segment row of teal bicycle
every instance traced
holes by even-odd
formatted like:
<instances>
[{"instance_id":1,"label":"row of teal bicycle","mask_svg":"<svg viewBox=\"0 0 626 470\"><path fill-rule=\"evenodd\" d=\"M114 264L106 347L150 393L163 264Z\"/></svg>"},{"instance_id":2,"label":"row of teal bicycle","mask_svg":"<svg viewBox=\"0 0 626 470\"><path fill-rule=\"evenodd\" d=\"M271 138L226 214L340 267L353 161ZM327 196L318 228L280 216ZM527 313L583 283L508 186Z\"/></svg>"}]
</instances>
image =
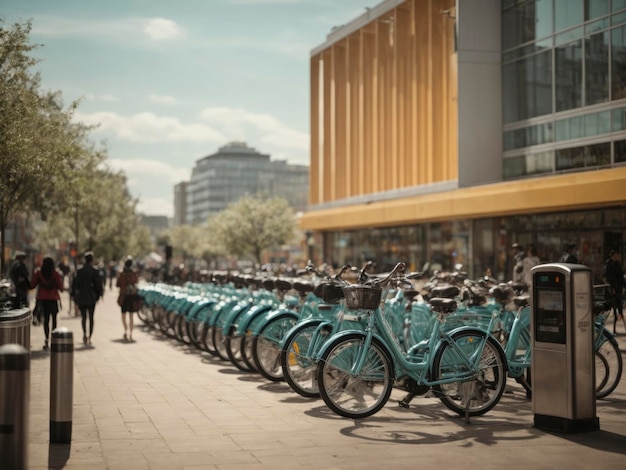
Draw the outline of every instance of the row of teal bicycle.
<instances>
[{"instance_id":1,"label":"row of teal bicycle","mask_svg":"<svg viewBox=\"0 0 626 470\"><path fill-rule=\"evenodd\" d=\"M431 391L451 410L467 418L488 412L500 401L509 376L516 380L531 394L530 367L531 356L530 311L524 285L498 282L488 278L471 281L459 269L452 273L439 273L427 279L428 266L420 272L406 273L404 264L399 262L391 272L384 274L368 274L369 264L359 271L345 265L337 274L327 274L308 266L305 277L287 278L269 276L231 276L226 273L213 273L212 283L175 286L163 284L143 284L140 288L145 302L139 317L147 324L164 334L228 361L241 371L256 372L271 381L286 381L295 392L305 397L321 397L329 408L339 415L355 419L370 416L384 407L394 388L405 390L406 396L398 403L406 408L414 397ZM595 347L597 398L604 398L616 388L622 375L622 359L616 339L604 326L609 308L606 300L594 303L596 323Z\"/></svg>"}]
</instances>

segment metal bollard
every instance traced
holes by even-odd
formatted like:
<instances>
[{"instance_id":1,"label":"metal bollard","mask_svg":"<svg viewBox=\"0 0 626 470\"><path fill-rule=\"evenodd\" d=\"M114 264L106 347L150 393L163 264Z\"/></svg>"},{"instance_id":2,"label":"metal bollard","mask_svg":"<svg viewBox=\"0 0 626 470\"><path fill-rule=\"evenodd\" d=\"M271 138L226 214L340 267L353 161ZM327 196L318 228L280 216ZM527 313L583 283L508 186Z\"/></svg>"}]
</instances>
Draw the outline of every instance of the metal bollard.
<instances>
[{"instance_id":1,"label":"metal bollard","mask_svg":"<svg viewBox=\"0 0 626 470\"><path fill-rule=\"evenodd\" d=\"M5 344L0 347L0 456L2 456L2 468L19 470L27 468L28 444L28 414L30 391L30 352L18 344Z\"/></svg>"},{"instance_id":2,"label":"metal bollard","mask_svg":"<svg viewBox=\"0 0 626 470\"><path fill-rule=\"evenodd\" d=\"M60 327L51 332L51 337L50 400L50 443L70 443L72 431L73 385L73 353L74 349L73 338L73 333L65 327Z\"/></svg>"}]
</instances>

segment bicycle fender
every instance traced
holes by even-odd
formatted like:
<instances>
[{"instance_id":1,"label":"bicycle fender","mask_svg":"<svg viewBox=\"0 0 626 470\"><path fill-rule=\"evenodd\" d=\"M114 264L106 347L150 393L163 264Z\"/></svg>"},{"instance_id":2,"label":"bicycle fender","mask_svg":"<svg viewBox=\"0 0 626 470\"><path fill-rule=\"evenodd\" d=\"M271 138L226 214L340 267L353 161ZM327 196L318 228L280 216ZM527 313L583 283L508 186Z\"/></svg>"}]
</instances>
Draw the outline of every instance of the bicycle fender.
<instances>
[{"instance_id":1,"label":"bicycle fender","mask_svg":"<svg viewBox=\"0 0 626 470\"><path fill-rule=\"evenodd\" d=\"M251 324L260 316L267 314L273 307L270 305L255 305L250 309L248 310L240 321L237 330L237 334L243 335L249 329Z\"/></svg>"},{"instance_id":2,"label":"bicycle fender","mask_svg":"<svg viewBox=\"0 0 626 470\"><path fill-rule=\"evenodd\" d=\"M288 314L297 320L299 318L297 313L292 310L283 308L279 308L271 311L256 325L252 331L252 336L258 336L261 330L270 320L279 315Z\"/></svg>"},{"instance_id":3,"label":"bicycle fender","mask_svg":"<svg viewBox=\"0 0 626 470\"><path fill-rule=\"evenodd\" d=\"M231 327L240 319L242 315L254 305L252 302L242 302L233 308L229 313L225 319L222 327L224 332L229 332Z\"/></svg>"},{"instance_id":4,"label":"bicycle fender","mask_svg":"<svg viewBox=\"0 0 626 470\"><path fill-rule=\"evenodd\" d=\"M312 318L298 323L288 330L280 344L280 349L283 349L288 338L290 338L294 332L298 330L307 328L308 326L315 325L319 326L324 323L332 326L332 323L322 319L316 318Z\"/></svg>"},{"instance_id":5,"label":"bicycle fender","mask_svg":"<svg viewBox=\"0 0 626 470\"><path fill-rule=\"evenodd\" d=\"M332 335L322 346L316 356L315 361L319 361L329 347L331 343L338 339L343 338L350 335L358 335L364 338L368 335L364 330L350 329L348 330L343 330L337 333ZM379 334L373 332L372 337L372 341L376 339L385 346L386 343Z\"/></svg>"}]
</instances>

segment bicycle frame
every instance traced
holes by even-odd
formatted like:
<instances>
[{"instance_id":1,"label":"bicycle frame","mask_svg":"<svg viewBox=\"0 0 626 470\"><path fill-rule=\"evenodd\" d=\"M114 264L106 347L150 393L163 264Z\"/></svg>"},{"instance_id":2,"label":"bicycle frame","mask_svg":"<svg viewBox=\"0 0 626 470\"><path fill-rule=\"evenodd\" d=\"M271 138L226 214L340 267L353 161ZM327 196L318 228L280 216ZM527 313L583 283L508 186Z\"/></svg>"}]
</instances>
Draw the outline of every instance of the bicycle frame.
<instances>
[{"instance_id":1,"label":"bicycle frame","mask_svg":"<svg viewBox=\"0 0 626 470\"><path fill-rule=\"evenodd\" d=\"M396 377L406 375L420 384L431 386L456 382L471 379L477 376L482 353L485 345L491 335L482 329L466 326L456 328L448 332L441 329L441 324L445 314L438 314L427 342L423 342L413 346L407 354L403 353L397 339L392 332L391 326L384 317L382 312L379 308L375 310L366 310L362 312L368 316L366 330L346 330L330 337L315 357L318 362L324 354L327 348L337 339L348 335L357 334L363 336L363 344L359 351L350 371L351 376L358 376L366 360L366 356L374 338L382 343L393 362ZM444 342L449 344L456 353L461 364L466 367L469 372L465 373L458 373L451 377L435 381L428 379L428 373L431 369L433 357ZM451 337L461 331L479 331L486 334L470 357L466 355ZM421 350L425 351L423 356L414 353Z\"/></svg>"}]
</instances>

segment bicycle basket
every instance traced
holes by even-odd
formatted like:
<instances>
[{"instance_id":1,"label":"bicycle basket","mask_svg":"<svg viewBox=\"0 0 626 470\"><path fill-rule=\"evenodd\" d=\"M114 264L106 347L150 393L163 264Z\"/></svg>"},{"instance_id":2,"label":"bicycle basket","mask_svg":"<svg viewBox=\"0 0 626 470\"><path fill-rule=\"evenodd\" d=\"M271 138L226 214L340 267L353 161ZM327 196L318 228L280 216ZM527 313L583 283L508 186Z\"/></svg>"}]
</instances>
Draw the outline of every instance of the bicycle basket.
<instances>
[{"instance_id":1,"label":"bicycle basket","mask_svg":"<svg viewBox=\"0 0 626 470\"><path fill-rule=\"evenodd\" d=\"M346 308L351 310L358 309L365 309L372 310L377 309L381 301L382 291L380 288L376 288L358 285L352 285L342 288L344 295Z\"/></svg>"}]
</instances>

